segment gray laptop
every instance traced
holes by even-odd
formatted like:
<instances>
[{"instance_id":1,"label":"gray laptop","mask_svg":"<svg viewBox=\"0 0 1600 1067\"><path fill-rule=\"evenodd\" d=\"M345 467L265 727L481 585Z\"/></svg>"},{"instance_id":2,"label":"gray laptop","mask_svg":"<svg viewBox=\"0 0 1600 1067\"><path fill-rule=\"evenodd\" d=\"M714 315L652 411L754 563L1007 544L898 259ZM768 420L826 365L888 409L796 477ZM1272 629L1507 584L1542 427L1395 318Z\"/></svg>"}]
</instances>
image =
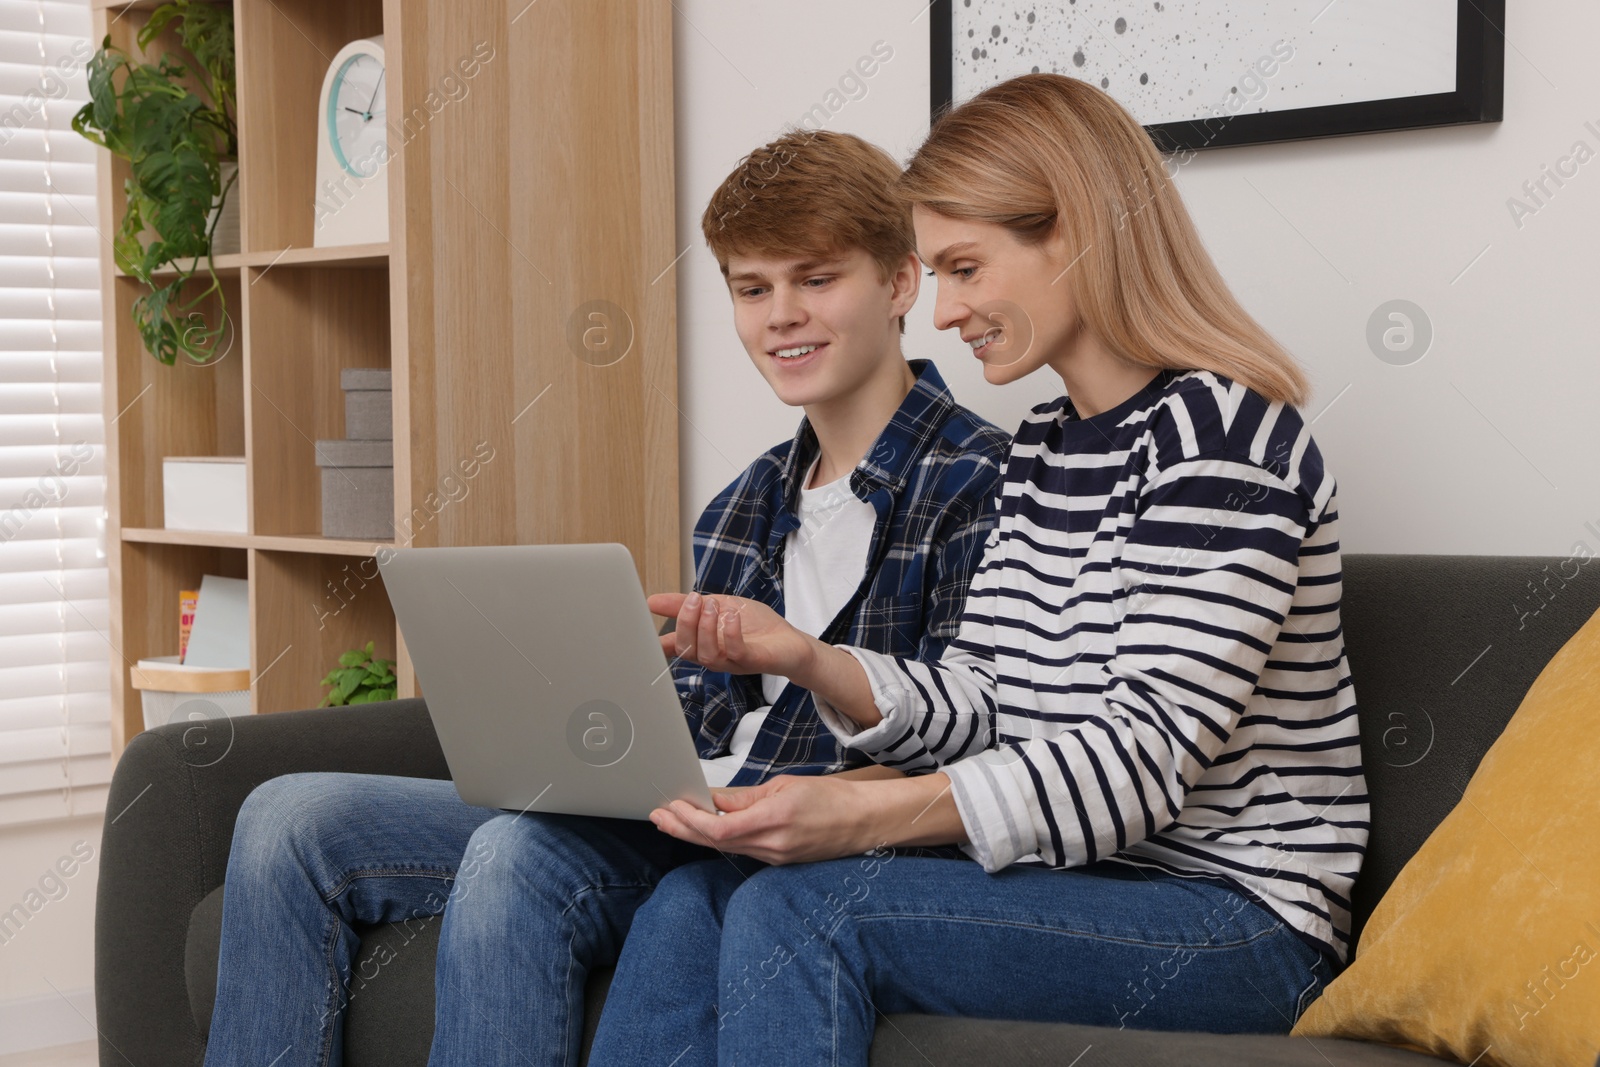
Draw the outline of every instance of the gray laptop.
<instances>
[{"instance_id":1,"label":"gray laptop","mask_svg":"<svg viewBox=\"0 0 1600 1067\"><path fill-rule=\"evenodd\" d=\"M675 798L715 810L630 552L622 544L399 548L378 564L458 793L469 805L640 819Z\"/></svg>"}]
</instances>

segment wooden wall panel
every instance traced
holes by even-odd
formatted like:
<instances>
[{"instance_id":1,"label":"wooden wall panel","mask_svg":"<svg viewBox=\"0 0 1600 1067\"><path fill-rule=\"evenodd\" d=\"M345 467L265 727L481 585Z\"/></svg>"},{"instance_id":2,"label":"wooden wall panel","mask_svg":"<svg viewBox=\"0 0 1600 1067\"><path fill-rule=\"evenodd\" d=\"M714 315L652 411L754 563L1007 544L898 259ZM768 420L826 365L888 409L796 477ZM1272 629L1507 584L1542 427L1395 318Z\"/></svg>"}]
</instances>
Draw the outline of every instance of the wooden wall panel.
<instances>
[{"instance_id":1,"label":"wooden wall panel","mask_svg":"<svg viewBox=\"0 0 1600 1067\"><path fill-rule=\"evenodd\" d=\"M413 505L483 441L495 450L462 505L447 507L413 537L416 544L618 541L630 545L648 591L678 588L676 329L670 6L623 0L541 0L522 9L486 0L388 0L405 27L398 83L405 111L442 90L465 57L487 55L459 99L451 99L405 143L400 159L406 200L416 208L392 219L404 231L395 254L433 265L424 278L407 270L408 422L434 447L414 449L409 479Z\"/></svg>"}]
</instances>

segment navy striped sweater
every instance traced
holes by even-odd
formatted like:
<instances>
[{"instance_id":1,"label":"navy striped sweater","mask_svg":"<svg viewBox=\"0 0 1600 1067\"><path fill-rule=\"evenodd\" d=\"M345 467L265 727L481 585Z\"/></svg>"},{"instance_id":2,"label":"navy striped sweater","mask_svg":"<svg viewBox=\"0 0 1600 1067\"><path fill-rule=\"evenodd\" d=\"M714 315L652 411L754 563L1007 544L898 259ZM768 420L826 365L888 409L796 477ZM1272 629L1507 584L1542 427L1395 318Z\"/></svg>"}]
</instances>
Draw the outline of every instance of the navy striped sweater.
<instances>
[{"instance_id":1,"label":"navy striped sweater","mask_svg":"<svg viewBox=\"0 0 1600 1067\"><path fill-rule=\"evenodd\" d=\"M963 850L992 873L1015 862L1070 867L1107 859L1193 876L1226 878L1340 963L1348 960L1351 891L1365 848L1370 816L1360 754L1356 703L1340 623L1341 570L1334 482L1299 412L1209 371L1162 370L1141 392L1112 409L1083 420L1066 397L1035 407L1017 432L1003 475L998 515L963 610L959 632L940 660L926 662L844 645L865 667L883 721L864 731L818 697L818 713L843 742L906 772L945 771L970 842Z\"/></svg>"}]
</instances>

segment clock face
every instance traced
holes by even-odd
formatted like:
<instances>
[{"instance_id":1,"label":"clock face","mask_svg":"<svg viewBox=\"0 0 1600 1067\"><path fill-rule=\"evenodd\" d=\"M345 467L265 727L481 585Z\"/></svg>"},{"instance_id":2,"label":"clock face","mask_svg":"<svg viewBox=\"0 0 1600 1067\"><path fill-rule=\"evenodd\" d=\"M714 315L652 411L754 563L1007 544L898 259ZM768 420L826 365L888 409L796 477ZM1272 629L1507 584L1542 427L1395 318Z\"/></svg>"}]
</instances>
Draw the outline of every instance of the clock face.
<instances>
[{"instance_id":1,"label":"clock face","mask_svg":"<svg viewBox=\"0 0 1600 1067\"><path fill-rule=\"evenodd\" d=\"M383 90L384 68L376 56L362 53L348 59L336 75L328 100L327 132L335 158L348 173L361 178L370 178L378 172L383 156L379 148L386 143L386 115Z\"/></svg>"}]
</instances>

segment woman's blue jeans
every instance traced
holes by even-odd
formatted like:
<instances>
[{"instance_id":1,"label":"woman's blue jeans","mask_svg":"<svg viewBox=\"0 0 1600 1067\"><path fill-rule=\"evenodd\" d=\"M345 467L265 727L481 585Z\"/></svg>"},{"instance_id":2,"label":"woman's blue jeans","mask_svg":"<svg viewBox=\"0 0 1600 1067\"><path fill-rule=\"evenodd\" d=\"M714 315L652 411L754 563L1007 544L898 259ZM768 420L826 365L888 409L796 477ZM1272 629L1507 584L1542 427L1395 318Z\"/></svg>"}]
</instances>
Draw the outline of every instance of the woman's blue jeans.
<instances>
[{"instance_id":1,"label":"woman's blue jeans","mask_svg":"<svg viewBox=\"0 0 1600 1067\"><path fill-rule=\"evenodd\" d=\"M648 822L509 812L466 805L450 781L335 773L302 773L272 779L251 792L238 816L226 876L216 999L205 1059L207 1067L318 1067L341 1064L344 1009L380 972L385 955L375 957L373 973L352 973L359 938L352 924L398 922L409 932L440 921L432 1065L578 1065L588 970L615 961L634 911L668 869L702 858L729 865L717 852L673 839ZM416 950L408 936L390 941L390 954Z\"/></svg>"},{"instance_id":2,"label":"woman's blue jeans","mask_svg":"<svg viewBox=\"0 0 1600 1067\"><path fill-rule=\"evenodd\" d=\"M591 1055L595 1064L865 1065L878 1013L905 1012L1082 1023L1109 1027L1222 1032L1286 1032L1332 977L1331 962L1272 913L1223 883L1104 862L1065 871L1015 866L991 875L971 860L927 858L884 850L880 854L757 870L747 876L719 861L690 863L668 872L633 919ZM926 1049L925 1058L938 1063L938 1049Z\"/></svg>"}]
</instances>

